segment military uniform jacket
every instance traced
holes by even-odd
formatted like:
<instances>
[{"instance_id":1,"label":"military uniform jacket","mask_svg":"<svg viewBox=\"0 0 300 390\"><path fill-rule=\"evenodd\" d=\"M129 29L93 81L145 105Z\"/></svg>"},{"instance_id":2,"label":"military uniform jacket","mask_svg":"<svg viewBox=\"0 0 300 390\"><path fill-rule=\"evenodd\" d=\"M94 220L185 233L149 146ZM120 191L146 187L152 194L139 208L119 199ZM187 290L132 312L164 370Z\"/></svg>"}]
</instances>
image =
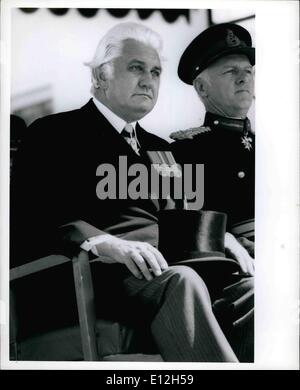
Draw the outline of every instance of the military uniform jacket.
<instances>
[{"instance_id":1,"label":"military uniform jacket","mask_svg":"<svg viewBox=\"0 0 300 390\"><path fill-rule=\"evenodd\" d=\"M247 132L248 142L243 141L243 137L246 133L244 127L244 121L240 120L232 120L208 113L205 118L204 126L210 127L207 131L204 131L196 136L191 140L182 140L172 143L171 147L177 162L181 163L204 164L204 204L202 209L219 211L227 213L228 219L228 229L239 222L255 218L254 217L255 173L255 138L253 133Z\"/></svg>"}]
</instances>

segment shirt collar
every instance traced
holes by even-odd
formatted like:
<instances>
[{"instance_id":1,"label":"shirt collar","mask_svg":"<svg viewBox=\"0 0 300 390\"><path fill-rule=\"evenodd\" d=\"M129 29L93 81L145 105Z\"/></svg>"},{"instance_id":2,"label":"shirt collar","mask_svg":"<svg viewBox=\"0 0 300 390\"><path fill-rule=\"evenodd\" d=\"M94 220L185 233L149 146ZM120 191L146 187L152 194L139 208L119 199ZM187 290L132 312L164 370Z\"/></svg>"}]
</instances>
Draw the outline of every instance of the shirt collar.
<instances>
[{"instance_id":1,"label":"shirt collar","mask_svg":"<svg viewBox=\"0 0 300 390\"><path fill-rule=\"evenodd\" d=\"M96 97L93 97L93 101L96 107L109 122L118 132L119 133L121 133L127 123L126 121L119 117L106 106L95 98ZM129 123L133 126L135 132L136 128L136 125L137 121Z\"/></svg>"},{"instance_id":2,"label":"shirt collar","mask_svg":"<svg viewBox=\"0 0 300 390\"><path fill-rule=\"evenodd\" d=\"M240 133L248 134L248 132L252 132L250 120L248 118L242 119L224 117L219 115L208 112L206 112L204 123L204 126L208 126L212 129L217 129L219 128L227 130L231 130Z\"/></svg>"}]
</instances>

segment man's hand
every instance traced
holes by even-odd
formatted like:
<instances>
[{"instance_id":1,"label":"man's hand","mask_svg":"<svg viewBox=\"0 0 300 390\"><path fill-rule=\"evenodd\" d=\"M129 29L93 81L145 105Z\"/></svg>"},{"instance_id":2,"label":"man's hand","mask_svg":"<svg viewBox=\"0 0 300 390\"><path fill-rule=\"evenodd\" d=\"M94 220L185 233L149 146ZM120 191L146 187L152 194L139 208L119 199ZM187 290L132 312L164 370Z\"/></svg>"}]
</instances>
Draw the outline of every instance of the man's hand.
<instances>
[{"instance_id":1,"label":"man's hand","mask_svg":"<svg viewBox=\"0 0 300 390\"><path fill-rule=\"evenodd\" d=\"M134 276L140 279L144 277L148 280L154 279L152 273L156 276L161 275L164 270L168 268L168 265L162 254L155 248L151 244L137 241L129 241L112 236L108 240L96 246L102 262L107 263L124 263Z\"/></svg>"},{"instance_id":2,"label":"man's hand","mask_svg":"<svg viewBox=\"0 0 300 390\"><path fill-rule=\"evenodd\" d=\"M251 241L244 237L241 237L237 239L242 246L246 249L251 257L254 258L255 252L255 247L254 242Z\"/></svg>"},{"instance_id":3,"label":"man's hand","mask_svg":"<svg viewBox=\"0 0 300 390\"><path fill-rule=\"evenodd\" d=\"M248 252L238 241L231 233L226 232L225 235L225 249L229 256L237 260L240 266L242 271L252 276L254 275L254 261L252 257L250 256Z\"/></svg>"}]
</instances>

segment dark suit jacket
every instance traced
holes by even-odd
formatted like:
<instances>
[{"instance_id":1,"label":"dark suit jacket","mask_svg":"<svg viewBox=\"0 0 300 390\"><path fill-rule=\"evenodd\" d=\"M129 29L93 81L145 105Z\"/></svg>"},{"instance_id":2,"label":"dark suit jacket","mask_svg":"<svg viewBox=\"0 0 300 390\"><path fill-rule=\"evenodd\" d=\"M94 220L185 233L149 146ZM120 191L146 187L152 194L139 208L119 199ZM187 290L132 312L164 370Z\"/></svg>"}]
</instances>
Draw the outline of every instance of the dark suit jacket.
<instances>
[{"instance_id":1,"label":"dark suit jacket","mask_svg":"<svg viewBox=\"0 0 300 390\"><path fill-rule=\"evenodd\" d=\"M96 174L97 167L103 163L109 163L118 168L119 156L128 156L128 166L133 163L150 164L146 154L146 150L168 150L170 146L167 142L137 126L137 136L141 146L141 156L137 156L123 138L101 114L91 100L84 106L76 110L48 116L37 120L29 127L17 160L11 188L11 265L14 266L54 252L62 252L69 250L68 246L71 241L78 247L86 238L106 232L129 239L146 241L156 246L158 238L156 214L159 208L171 207L167 201L119 199L100 200L96 194L96 186L100 179ZM67 224L64 229L58 227ZM76 220L75 224L67 225Z\"/></svg>"}]
</instances>

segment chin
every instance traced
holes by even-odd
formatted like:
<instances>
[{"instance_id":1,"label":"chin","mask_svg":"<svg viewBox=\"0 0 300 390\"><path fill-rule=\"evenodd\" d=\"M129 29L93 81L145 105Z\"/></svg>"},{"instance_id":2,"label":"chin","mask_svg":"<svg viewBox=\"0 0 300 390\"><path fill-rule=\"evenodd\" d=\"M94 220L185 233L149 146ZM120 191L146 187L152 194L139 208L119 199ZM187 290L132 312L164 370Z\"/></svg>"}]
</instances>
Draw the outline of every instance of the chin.
<instances>
[{"instance_id":1,"label":"chin","mask_svg":"<svg viewBox=\"0 0 300 390\"><path fill-rule=\"evenodd\" d=\"M136 112L141 114L143 116L147 115L150 111L151 112L154 106L151 104L152 105L146 104L142 104L144 105L139 105L138 107L134 107L136 108Z\"/></svg>"},{"instance_id":2,"label":"chin","mask_svg":"<svg viewBox=\"0 0 300 390\"><path fill-rule=\"evenodd\" d=\"M246 101L248 102L239 102L238 106L237 104L236 106L236 110L242 112L248 112L251 106L252 102Z\"/></svg>"}]
</instances>

